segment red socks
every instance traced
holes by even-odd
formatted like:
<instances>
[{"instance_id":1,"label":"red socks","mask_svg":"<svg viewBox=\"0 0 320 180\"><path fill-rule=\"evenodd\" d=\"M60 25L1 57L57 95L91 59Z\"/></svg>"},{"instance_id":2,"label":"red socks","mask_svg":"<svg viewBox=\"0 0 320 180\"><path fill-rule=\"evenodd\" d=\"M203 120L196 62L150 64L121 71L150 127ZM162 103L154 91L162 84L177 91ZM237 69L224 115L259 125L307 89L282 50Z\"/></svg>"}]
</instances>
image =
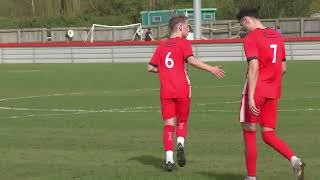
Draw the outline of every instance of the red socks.
<instances>
[{"instance_id":1,"label":"red socks","mask_svg":"<svg viewBox=\"0 0 320 180\"><path fill-rule=\"evenodd\" d=\"M247 171L247 176L251 176L255 177L256 175L256 168L257 154L256 137L256 131L249 131L243 130L243 135L245 143L245 156Z\"/></svg>"},{"instance_id":2,"label":"red socks","mask_svg":"<svg viewBox=\"0 0 320 180\"><path fill-rule=\"evenodd\" d=\"M243 130L243 135L245 143L245 156L247 171L247 176L251 176L255 177L256 175L256 166L257 156L256 135L256 131L249 131ZM276 136L275 131L263 131L262 134L262 138L264 142L272 147L287 159L290 161L291 157L295 155L294 154L290 149L287 144Z\"/></svg>"},{"instance_id":3,"label":"red socks","mask_svg":"<svg viewBox=\"0 0 320 180\"><path fill-rule=\"evenodd\" d=\"M290 161L291 157L295 155L294 154L288 146L284 141L280 139L276 136L274 131L263 131L262 133L262 137L264 142L272 147L287 159Z\"/></svg>"},{"instance_id":4,"label":"red socks","mask_svg":"<svg viewBox=\"0 0 320 180\"><path fill-rule=\"evenodd\" d=\"M163 140L165 151L173 151L174 147L174 126L170 125L166 125L164 126L163 135Z\"/></svg>"},{"instance_id":5,"label":"red socks","mask_svg":"<svg viewBox=\"0 0 320 180\"><path fill-rule=\"evenodd\" d=\"M187 134L187 122L178 122L177 125L176 131L176 135L177 137L181 137L186 138Z\"/></svg>"},{"instance_id":6,"label":"red socks","mask_svg":"<svg viewBox=\"0 0 320 180\"><path fill-rule=\"evenodd\" d=\"M175 126L170 125L166 125L164 126L163 135L163 139L164 147L165 151L173 151L174 147L174 132ZM177 137L181 137L186 138L187 134L187 123L185 122L178 122L177 125L176 131L176 135Z\"/></svg>"}]
</instances>

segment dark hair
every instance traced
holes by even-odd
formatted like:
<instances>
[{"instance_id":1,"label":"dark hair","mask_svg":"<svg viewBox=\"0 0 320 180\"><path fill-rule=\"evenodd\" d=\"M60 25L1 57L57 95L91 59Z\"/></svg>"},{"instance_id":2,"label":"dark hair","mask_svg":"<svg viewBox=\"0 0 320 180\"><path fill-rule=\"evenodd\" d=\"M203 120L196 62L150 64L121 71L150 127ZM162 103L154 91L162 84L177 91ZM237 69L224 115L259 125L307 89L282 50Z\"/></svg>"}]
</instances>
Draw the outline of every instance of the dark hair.
<instances>
[{"instance_id":1,"label":"dark hair","mask_svg":"<svg viewBox=\"0 0 320 180\"><path fill-rule=\"evenodd\" d=\"M242 8L237 15L237 19L240 21L243 17L247 16L257 18L255 19L259 19L259 7L255 8L249 8L245 7L247 8Z\"/></svg>"},{"instance_id":2,"label":"dark hair","mask_svg":"<svg viewBox=\"0 0 320 180\"><path fill-rule=\"evenodd\" d=\"M169 23L169 27L171 31L173 30L175 26L179 23L185 23L187 21L187 17L184 15L176 15L178 16L174 16L170 18Z\"/></svg>"}]
</instances>

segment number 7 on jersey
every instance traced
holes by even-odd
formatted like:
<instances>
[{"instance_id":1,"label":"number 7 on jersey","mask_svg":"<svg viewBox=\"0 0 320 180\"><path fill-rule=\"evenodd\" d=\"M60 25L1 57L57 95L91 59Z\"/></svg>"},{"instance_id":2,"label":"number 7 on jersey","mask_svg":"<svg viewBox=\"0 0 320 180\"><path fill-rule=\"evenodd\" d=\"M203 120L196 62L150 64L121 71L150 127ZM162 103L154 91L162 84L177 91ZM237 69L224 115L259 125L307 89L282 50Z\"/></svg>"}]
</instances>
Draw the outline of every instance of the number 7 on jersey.
<instances>
[{"instance_id":1,"label":"number 7 on jersey","mask_svg":"<svg viewBox=\"0 0 320 180\"><path fill-rule=\"evenodd\" d=\"M273 50L273 58L272 63L276 63L276 59L277 49L277 44L270 44L270 48L274 49Z\"/></svg>"}]
</instances>

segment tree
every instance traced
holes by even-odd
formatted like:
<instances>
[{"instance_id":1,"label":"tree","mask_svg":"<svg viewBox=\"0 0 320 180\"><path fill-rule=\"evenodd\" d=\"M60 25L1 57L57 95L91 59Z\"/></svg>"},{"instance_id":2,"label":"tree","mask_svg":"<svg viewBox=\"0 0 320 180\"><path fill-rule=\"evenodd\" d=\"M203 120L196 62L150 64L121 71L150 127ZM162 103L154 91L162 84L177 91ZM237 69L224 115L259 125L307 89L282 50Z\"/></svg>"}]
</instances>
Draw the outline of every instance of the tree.
<instances>
[{"instance_id":1,"label":"tree","mask_svg":"<svg viewBox=\"0 0 320 180\"><path fill-rule=\"evenodd\" d=\"M156 10L167 9L172 6L172 8L193 8L193 0L171 0L172 4L168 4L169 0L119 0L115 1L107 0L0 0L0 11L2 16L12 17L17 19L19 23L30 27L43 25L44 27L53 26L60 26L72 24L82 26L93 22L111 25L115 25L128 24L140 22L140 11L149 10L151 9ZM236 14L241 7L248 6L255 7L260 6L260 12L261 18L274 18L297 17L304 17L309 16L313 13L320 11L320 0L234 0L202 0L202 8L217 8L217 19L235 19Z\"/></svg>"}]
</instances>

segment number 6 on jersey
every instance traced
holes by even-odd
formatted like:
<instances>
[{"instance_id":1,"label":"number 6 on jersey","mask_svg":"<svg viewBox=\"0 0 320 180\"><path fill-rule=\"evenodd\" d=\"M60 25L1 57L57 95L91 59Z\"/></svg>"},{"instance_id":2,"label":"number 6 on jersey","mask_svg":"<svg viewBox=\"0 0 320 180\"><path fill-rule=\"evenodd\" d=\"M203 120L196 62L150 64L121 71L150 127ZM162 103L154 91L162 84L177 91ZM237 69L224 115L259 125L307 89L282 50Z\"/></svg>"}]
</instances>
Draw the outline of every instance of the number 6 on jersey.
<instances>
[{"instance_id":1,"label":"number 6 on jersey","mask_svg":"<svg viewBox=\"0 0 320 180\"><path fill-rule=\"evenodd\" d=\"M170 69L173 68L174 64L174 63L173 59L169 57L171 54L171 52L167 52L169 53L166 55L165 63L166 67Z\"/></svg>"}]
</instances>

